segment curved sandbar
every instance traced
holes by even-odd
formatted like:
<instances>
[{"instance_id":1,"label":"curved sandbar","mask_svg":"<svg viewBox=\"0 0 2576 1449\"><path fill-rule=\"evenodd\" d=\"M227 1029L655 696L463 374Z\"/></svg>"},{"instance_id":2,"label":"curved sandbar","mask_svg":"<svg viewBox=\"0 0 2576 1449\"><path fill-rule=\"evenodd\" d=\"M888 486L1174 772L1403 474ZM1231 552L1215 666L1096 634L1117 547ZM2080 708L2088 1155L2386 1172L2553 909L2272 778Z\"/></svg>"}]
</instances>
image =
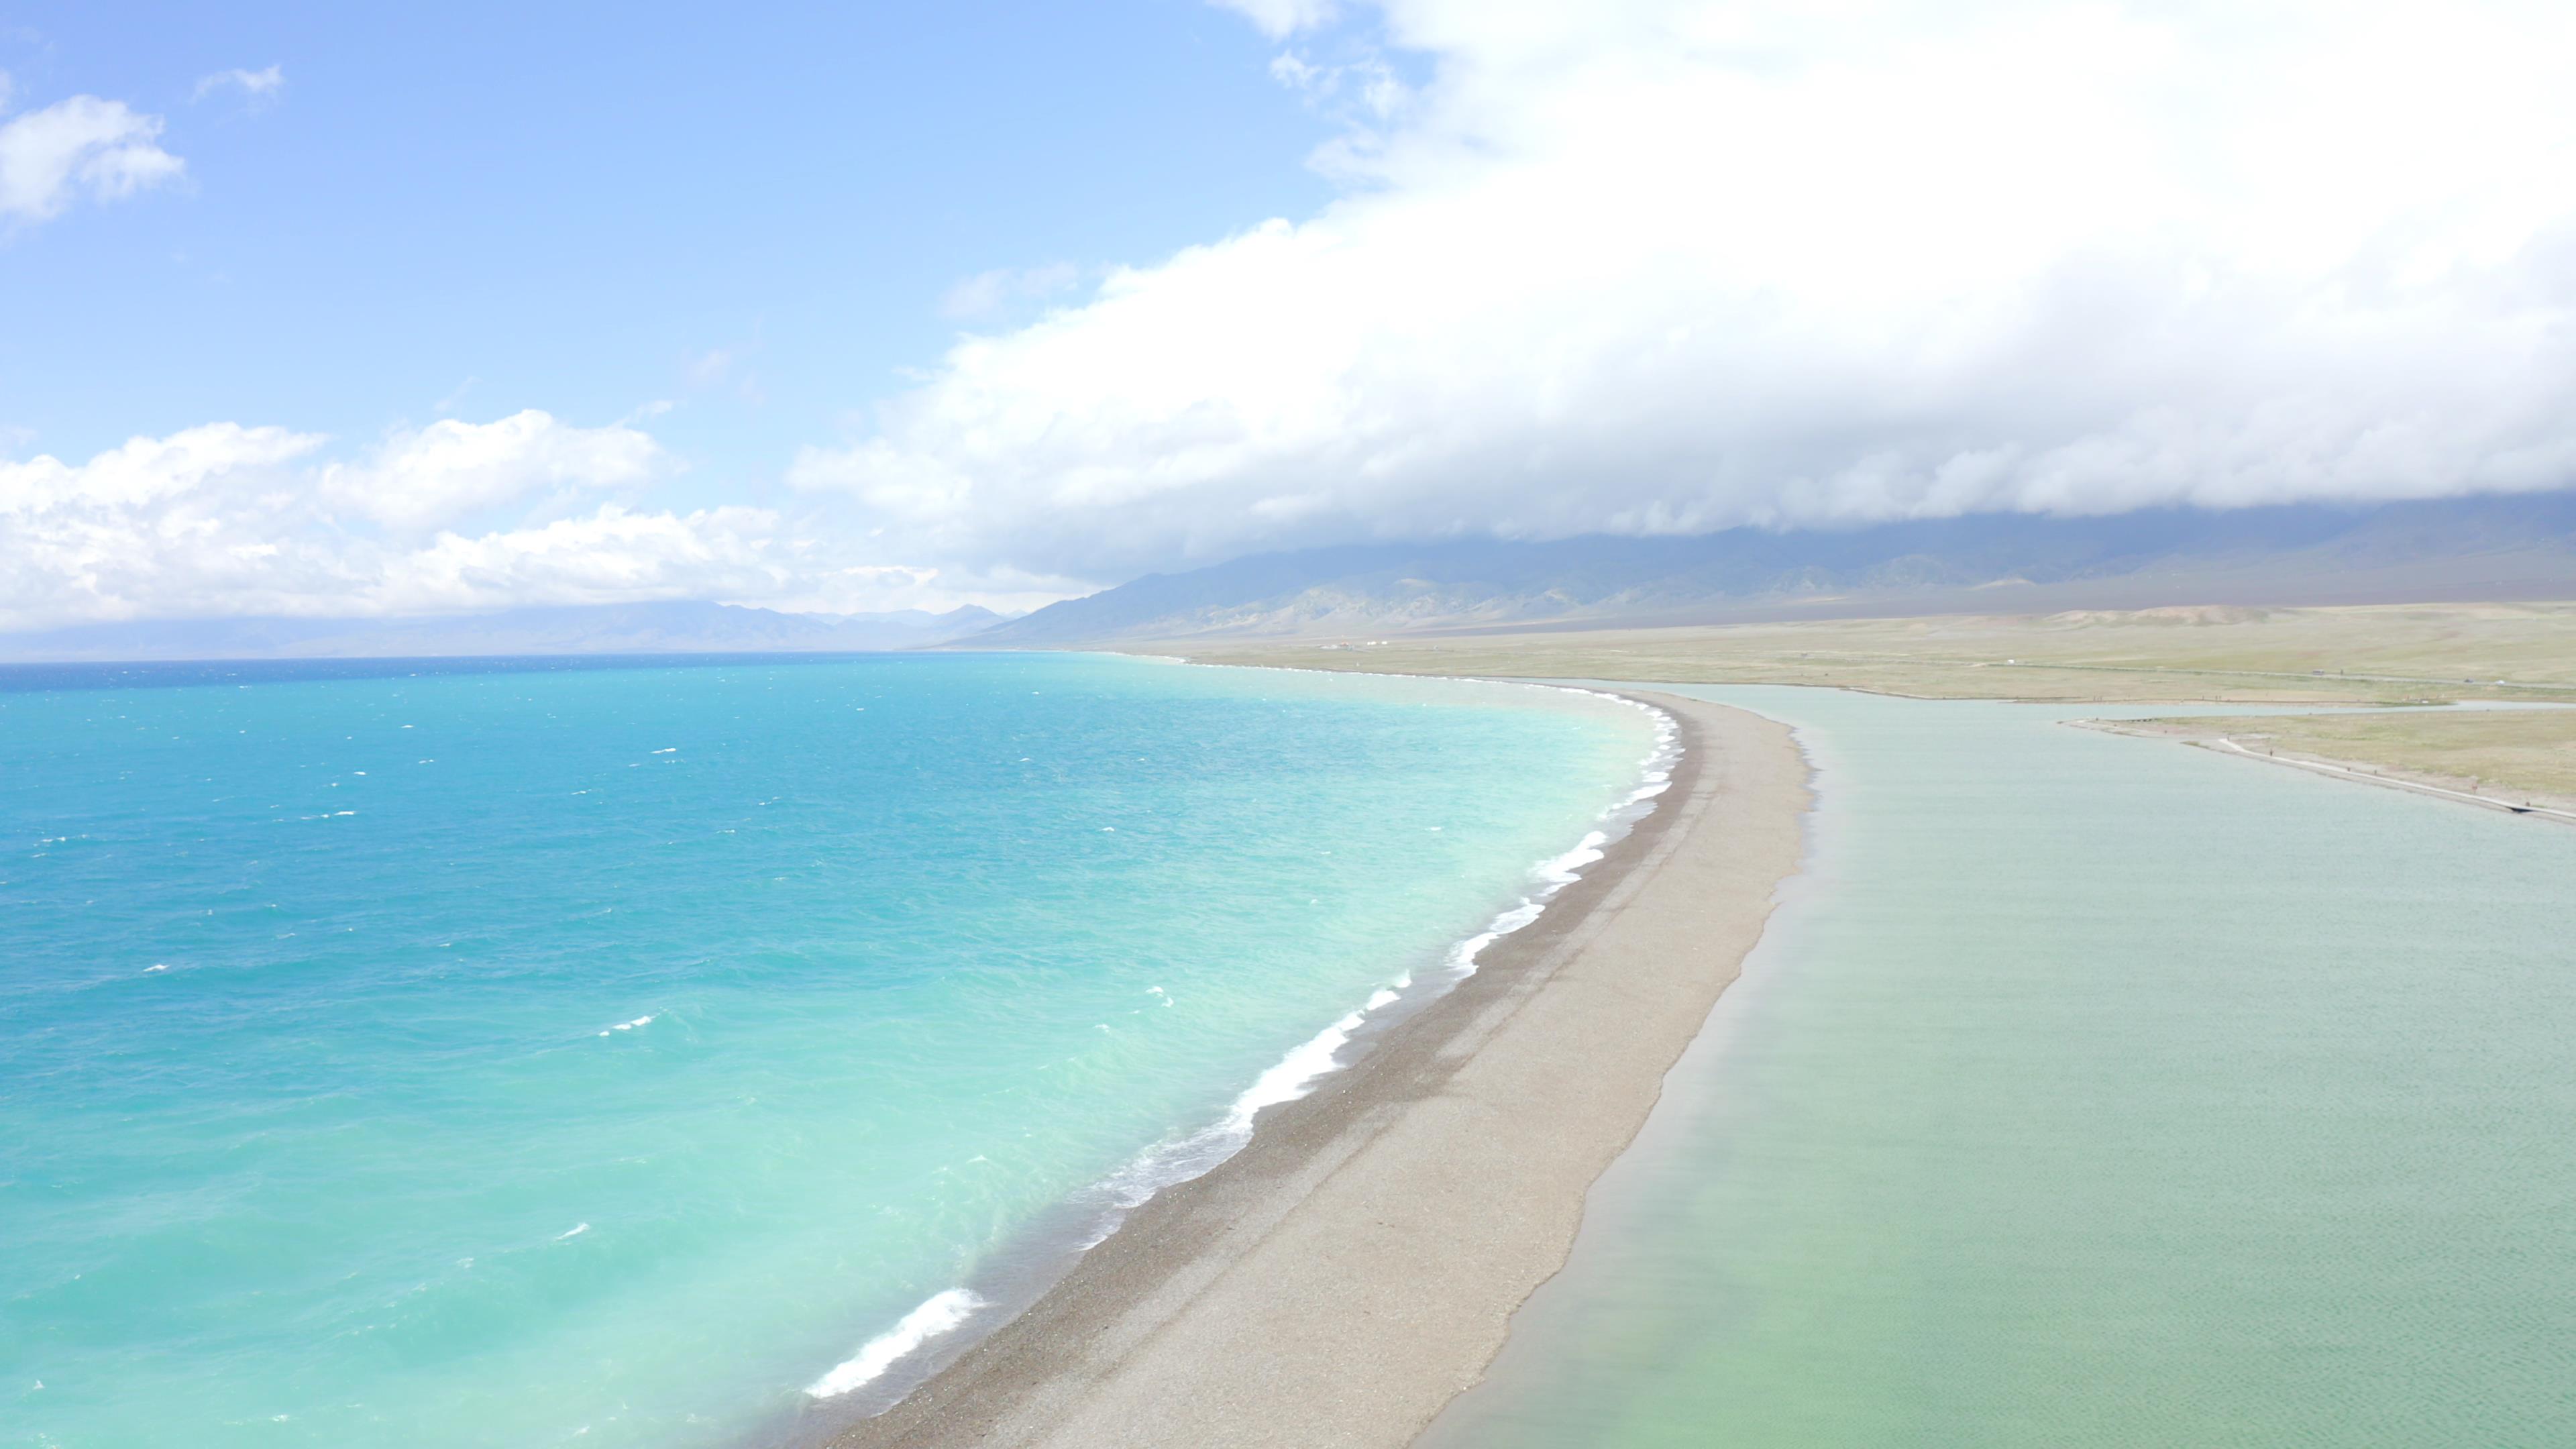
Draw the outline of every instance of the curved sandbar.
<instances>
[{"instance_id":1,"label":"curved sandbar","mask_svg":"<svg viewBox=\"0 0 2576 1449\"><path fill-rule=\"evenodd\" d=\"M890 1410L833 1438L834 1449L968 1445L1119 1449L1405 1445L1493 1359L1515 1308L1565 1262L1590 1184L1633 1137L1657 1099L1662 1080L1761 933L1778 883L1798 866L1807 771L1786 727L1735 708L1643 694L1680 721L1682 755L1662 804L1529 927L1488 947L1480 970L1302 1100L1265 1109L1249 1146L1214 1171L1156 1196L1030 1308Z\"/></svg>"}]
</instances>

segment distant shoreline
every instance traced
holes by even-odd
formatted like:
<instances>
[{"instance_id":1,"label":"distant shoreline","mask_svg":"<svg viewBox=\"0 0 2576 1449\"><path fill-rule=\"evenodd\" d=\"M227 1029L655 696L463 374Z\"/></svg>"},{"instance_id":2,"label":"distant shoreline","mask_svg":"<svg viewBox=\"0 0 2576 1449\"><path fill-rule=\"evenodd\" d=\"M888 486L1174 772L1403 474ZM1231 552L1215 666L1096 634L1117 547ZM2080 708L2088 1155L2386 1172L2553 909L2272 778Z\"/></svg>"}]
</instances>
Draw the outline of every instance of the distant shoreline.
<instances>
[{"instance_id":1,"label":"distant shoreline","mask_svg":"<svg viewBox=\"0 0 2576 1449\"><path fill-rule=\"evenodd\" d=\"M2249 748L2219 727L2230 717L2213 715L2202 728L2162 721L2081 720L2069 722L2079 727L2140 738L2171 740L2218 753L2295 769L2333 779L2385 788L2568 825L2576 825L2576 801L2545 792L2498 786L2491 794L2479 789L2479 781L2428 771L2391 768L2304 751ZM2247 716L2243 723L2260 723L2261 716Z\"/></svg>"},{"instance_id":2,"label":"distant shoreline","mask_svg":"<svg viewBox=\"0 0 2576 1449\"><path fill-rule=\"evenodd\" d=\"M830 1438L832 1448L999 1446L1403 1445L1484 1371L1520 1302L1565 1261L1592 1181L1643 1125L1663 1078L1763 930L1777 883L1798 868L1807 768L1786 727L1722 705L1650 695L1679 724L1681 755L1662 803L1526 929L1493 943L1477 972L1301 1100L1266 1108L1248 1147L1211 1173L1158 1194L1033 1305L885 1413Z\"/></svg>"}]
</instances>

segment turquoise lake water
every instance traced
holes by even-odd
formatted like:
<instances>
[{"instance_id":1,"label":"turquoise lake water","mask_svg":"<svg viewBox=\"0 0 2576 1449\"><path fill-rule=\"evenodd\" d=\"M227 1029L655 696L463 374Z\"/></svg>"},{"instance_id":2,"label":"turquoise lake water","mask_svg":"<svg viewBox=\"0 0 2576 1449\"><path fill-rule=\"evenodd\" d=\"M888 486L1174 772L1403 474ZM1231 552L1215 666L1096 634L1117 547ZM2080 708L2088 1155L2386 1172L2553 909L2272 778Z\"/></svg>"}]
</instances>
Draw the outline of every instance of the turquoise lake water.
<instances>
[{"instance_id":1,"label":"turquoise lake water","mask_svg":"<svg viewBox=\"0 0 2576 1449\"><path fill-rule=\"evenodd\" d=\"M1820 771L1812 860L1634 1148L1598 1185L1572 1262L1525 1307L1487 1385L1462 1398L1425 1439L1426 1449L1910 1446L2478 1446L2576 1444L2576 830L2052 721L2105 709L1907 701L1807 689L1683 689L1795 724Z\"/></svg>"},{"instance_id":2,"label":"turquoise lake water","mask_svg":"<svg viewBox=\"0 0 2576 1449\"><path fill-rule=\"evenodd\" d=\"M12 670L0 685L0 1444L57 1446L725 1446L764 1439L832 1407L808 1389L867 1389L898 1323L936 1329L1036 1236L1095 1233L1122 1199L1227 1147L1222 1125L1284 1057L1509 908L1639 780L1652 729L1637 709L1516 686L1230 671L1063 655L637 664L396 664Z\"/></svg>"}]
</instances>

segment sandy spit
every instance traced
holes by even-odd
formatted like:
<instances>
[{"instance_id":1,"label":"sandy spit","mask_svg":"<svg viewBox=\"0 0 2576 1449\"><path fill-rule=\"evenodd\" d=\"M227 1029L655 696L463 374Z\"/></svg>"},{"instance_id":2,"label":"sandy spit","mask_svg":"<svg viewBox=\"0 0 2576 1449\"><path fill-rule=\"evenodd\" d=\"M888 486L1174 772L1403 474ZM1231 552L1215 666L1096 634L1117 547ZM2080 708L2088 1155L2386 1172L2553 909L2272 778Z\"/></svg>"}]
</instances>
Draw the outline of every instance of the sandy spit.
<instances>
[{"instance_id":1,"label":"sandy spit","mask_svg":"<svg viewBox=\"0 0 2576 1449\"><path fill-rule=\"evenodd\" d=\"M1503 1342L1513 1310L1566 1261L1590 1184L1633 1137L1657 1099L1663 1079L1761 934L1778 882L1798 866L1808 771L1786 728L1737 709L1641 693L1680 720L1683 754L1661 806L1529 927L1488 948L1481 970L1302 1100L1265 1109L1249 1146L1210 1174L1160 1193L1032 1306L890 1410L831 1439L832 1449L1050 1446L1054 1449L1307 1449L1407 1445L1452 1397L1477 1381Z\"/></svg>"}]
</instances>

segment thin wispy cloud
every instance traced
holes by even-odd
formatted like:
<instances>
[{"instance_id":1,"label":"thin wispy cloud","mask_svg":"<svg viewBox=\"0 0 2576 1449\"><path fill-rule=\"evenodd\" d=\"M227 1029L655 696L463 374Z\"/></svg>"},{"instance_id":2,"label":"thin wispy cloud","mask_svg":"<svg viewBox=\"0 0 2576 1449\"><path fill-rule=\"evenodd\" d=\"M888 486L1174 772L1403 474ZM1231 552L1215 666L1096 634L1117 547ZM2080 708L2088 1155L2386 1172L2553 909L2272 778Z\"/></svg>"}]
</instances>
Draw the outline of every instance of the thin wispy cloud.
<instances>
[{"instance_id":1,"label":"thin wispy cloud","mask_svg":"<svg viewBox=\"0 0 2576 1449\"><path fill-rule=\"evenodd\" d=\"M684 369L686 379L693 387L712 387L723 382L739 361L737 350L725 347L715 347L691 357Z\"/></svg>"},{"instance_id":2,"label":"thin wispy cloud","mask_svg":"<svg viewBox=\"0 0 2576 1449\"><path fill-rule=\"evenodd\" d=\"M756 409L767 404L767 392L753 362L763 350L764 343L756 336L750 340L711 347L686 355L679 374L684 390L693 395L729 396L732 400Z\"/></svg>"},{"instance_id":3,"label":"thin wispy cloud","mask_svg":"<svg viewBox=\"0 0 2576 1449\"><path fill-rule=\"evenodd\" d=\"M977 322L1004 315L1016 307L1057 297L1076 286L1082 280L1082 269L1070 263L1061 262L1032 267L992 269L960 280L941 297L940 313L953 321Z\"/></svg>"},{"instance_id":4,"label":"thin wispy cloud","mask_svg":"<svg viewBox=\"0 0 2576 1449\"><path fill-rule=\"evenodd\" d=\"M443 417L457 411L466 397L480 382L479 376L469 375L459 382L457 386L433 405L433 411Z\"/></svg>"},{"instance_id":5,"label":"thin wispy cloud","mask_svg":"<svg viewBox=\"0 0 2576 1449\"><path fill-rule=\"evenodd\" d=\"M1337 16L1341 8L1335 0L1214 0L1220 7L1240 12L1266 34L1278 38L1327 24Z\"/></svg>"},{"instance_id":6,"label":"thin wispy cloud","mask_svg":"<svg viewBox=\"0 0 2576 1449\"><path fill-rule=\"evenodd\" d=\"M1410 92L1381 55L1364 50L1354 59L1322 62L1294 49L1275 55L1268 69L1272 79L1319 109L1340 115L1353 124L1372 125L1390 120L1410 98Z\"/></svg>"},{"instance_id":7,"label":"thin wispy cloud","mask_svg":"<svg viewBox=\"0 0 2576 1449\"><path fill-rule=\"evenodd\" d=\"M197 82L192 93L192 100L201 102L218 94L236 93L245 97L250 105L257 108L273 102L283 89L284 79L281 65L273 64L261 70L233 69L213 73L203 77Z\"/></svg>"}]
</instances>

